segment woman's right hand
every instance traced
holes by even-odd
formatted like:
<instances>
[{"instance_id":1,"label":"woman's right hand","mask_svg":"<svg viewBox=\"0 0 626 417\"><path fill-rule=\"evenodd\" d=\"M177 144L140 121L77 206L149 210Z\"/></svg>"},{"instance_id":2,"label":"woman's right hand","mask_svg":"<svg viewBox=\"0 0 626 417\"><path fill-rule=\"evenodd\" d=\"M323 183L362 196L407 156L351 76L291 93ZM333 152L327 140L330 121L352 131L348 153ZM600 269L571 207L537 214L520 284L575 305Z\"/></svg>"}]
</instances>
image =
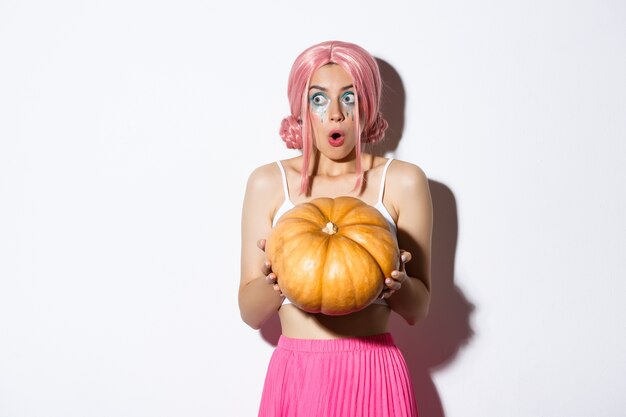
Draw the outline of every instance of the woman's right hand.
<instances>
[{"instance_id":1,"label":"woman's right hand","mask_svg":"<svg viewBox=\"0 0 626 417\"><path fill-rule=\"evenodd\" d=\"M271 264L270 260L266 258L262 270L264 275L267 283L273 286L274 290L278 292L280 296L284 296L277 282L277 276L273 272L271 268ZM257 245L261 250L265 252L266 239L261 239L257 241Z\"/></svg>"}]
</instances>

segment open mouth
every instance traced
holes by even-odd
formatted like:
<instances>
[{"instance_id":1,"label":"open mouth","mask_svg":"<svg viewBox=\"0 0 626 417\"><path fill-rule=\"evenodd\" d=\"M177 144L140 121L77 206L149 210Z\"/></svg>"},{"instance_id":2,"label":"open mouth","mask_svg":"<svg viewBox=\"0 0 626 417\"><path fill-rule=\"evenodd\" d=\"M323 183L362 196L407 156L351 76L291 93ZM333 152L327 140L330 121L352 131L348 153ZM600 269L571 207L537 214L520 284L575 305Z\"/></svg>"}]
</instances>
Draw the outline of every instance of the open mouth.
<instances>
[{"instance_id":1,"label":"open mouth","mask_svg":"<svg viewBox=\"0 0 626 417\"><path fill-rule=\"evenodd\" d=\"M341 146L344 142L344 136L342 131L331 131L328 137L328 140L331 146L335 146L336 147Z\"/></svg>"}]
</instances>

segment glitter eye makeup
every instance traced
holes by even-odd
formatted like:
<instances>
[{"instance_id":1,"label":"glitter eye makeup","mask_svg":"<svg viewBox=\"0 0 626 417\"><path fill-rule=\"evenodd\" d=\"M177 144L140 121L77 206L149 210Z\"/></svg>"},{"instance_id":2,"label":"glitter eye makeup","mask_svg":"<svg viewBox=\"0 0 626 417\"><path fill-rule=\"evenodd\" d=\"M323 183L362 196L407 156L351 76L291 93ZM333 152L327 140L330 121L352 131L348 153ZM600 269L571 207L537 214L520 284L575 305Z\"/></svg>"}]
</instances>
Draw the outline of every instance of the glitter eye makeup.
<instances>
[{"instance_id":1,"label":"glitter eye makeup","mask_svg":"<svg viewBox=\"0 0 626 417\"><path fill-rule=\"evenodd\" d=\"M355 103L355 96L353 92L349 91L345 93L344 93L341 98L341 102L345 105L354 105Z\"/></svg>"},{"instance_id":2,"label":"glitter eye makeup","mask_svg":"<svg viewBox=\"0 0 626 417\"><path fill-rule=\"evenodd\" d=\"M329 106L330 101L326 95L320 92L313 94L310 98L312 109L319 116L322 123L324 122L324 118L328 109L328 104Z\"/></svg>"},{"instance_id":3,"label":"glitter eye makeup","mask_svg":"<svg viewBox=\"0 0 626 417\"><path fill-rule=\"evenodd\" d=\"M312 105L318 107L323 106L327 106L329 102L329 101L328 97L324 94L318 92L311 96L310 100Z\"/></svg>"},{"instance_id":4,"label":"glitter eye makeup","mask_svg":"<svg viewBox=\"0 0 626 417\"><path fill-rule=\"evenodd\" d=\"M353 121L354 119L354 110L353 108L355 104L355 96L353 92L352 91L348 91L341 96L341 103L342 105L345 109L346 115L350 117Z\"/></svg>"},{"instance_id":5,"label":"glitter eye makeup","mask_svg":"<svg viewBox=\"0 0 626 417\"><path fill-rule=\"evenodd\" d=\"M319 116L322 123L324 123L324 118L328 110L331 99L324 93L322 92L317 92L310 96L311 110ZM341 95L339 101L347 116L354 120L354 107L356 99L353 91L347 91Z\"/></svg>"}]
</instances>

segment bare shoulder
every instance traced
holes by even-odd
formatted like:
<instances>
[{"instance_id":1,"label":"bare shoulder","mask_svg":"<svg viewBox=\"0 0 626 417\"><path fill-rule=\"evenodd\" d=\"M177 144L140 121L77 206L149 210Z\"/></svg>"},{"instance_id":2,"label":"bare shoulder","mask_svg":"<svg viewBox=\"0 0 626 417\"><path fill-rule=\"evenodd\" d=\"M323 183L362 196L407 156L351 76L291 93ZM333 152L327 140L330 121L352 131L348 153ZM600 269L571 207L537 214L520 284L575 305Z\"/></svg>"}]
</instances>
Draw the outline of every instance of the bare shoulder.
<instances>
[{"instance_id":1,"label":"bare shoulder","mask_svg":"<svg viewBox=\"0 0 626 417\"><path fill-rule=\"evenodd\" d=\"M400 193L413 191L416 192L423 191L428 188L428 179L422 168L417 165L405 161L393 159L395 160L390 165L388 175L390 180L389 183L394 190Z\"/></svg>"},{"instance_id":2,"label":"bare shoulder","mask_svg":"<svg viewBox=\"0 0 626 417\"><path fill-rule=\"evenodd\" d=\"M262 212L271 217L283 201L282 180L280 170L276 163L272 162L258 167L251 172L248 178L244 201L244 212L247 209L257 212Z\"/></svg>"},{"instance_id":3,"label":"bare shoulder","mask_svg":"<svg viewBox=\"0 0 626 417\"><path fill-rule=\"evenodd\" d=\"M258 191L263 192L271 189L275 189L276 183L280 181L280 173L276 163L272 162L258 167L251 172L248 178L248 189L251 191Z\"/></svg>"}]
</instances>

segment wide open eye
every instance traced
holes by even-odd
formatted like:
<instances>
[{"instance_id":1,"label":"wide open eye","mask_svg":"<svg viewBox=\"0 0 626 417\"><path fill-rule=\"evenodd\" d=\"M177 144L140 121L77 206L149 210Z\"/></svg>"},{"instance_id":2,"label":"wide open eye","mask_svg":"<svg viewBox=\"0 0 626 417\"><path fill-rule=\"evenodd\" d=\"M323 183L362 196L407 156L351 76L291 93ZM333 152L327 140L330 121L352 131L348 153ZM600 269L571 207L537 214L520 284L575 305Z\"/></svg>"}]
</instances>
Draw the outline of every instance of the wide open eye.
<instances>
[{"instance_id":1,"label":"wide open eye","mask_svg":"<svg viewBox=\"0 0 626 417\"><path fill-rule=\"evenodd\" d=\"M312 104L312 105L320 107L320 106L324 106L329 103L328 102L328 98L323 94L321 93L317 93L310 97L310 100Z\"/></svg>"},{"instance_id":2,"label":"wide open eye","mask_svg":"<svg viewBox=\"0 0 626 417\"><path fill-rule=\"evenodd\" d=\"M349 105L351 105L355 104L355 96L353 92L347 92L343 94L341 98L342 103Z\"/></svg>"}]
</instances>

